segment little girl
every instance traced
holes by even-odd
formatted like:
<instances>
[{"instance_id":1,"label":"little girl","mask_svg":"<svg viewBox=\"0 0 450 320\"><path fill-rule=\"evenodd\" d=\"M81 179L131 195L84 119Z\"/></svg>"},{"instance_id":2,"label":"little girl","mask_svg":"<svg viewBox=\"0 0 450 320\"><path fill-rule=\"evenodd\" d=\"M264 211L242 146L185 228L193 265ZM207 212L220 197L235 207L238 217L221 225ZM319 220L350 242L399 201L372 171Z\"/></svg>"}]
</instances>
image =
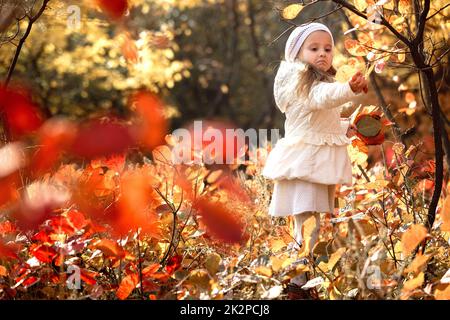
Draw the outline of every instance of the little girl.
<instances>
[{"instance_id":1,"label":"little girl","mask_svg":"<svg viewBox=\"0 0 450 320\"><path fill-rule=\"evenodd\" d=\"M332 65L334 42L332 34L325 25L318 23L311 23L297 27L290 35L285 46L285 58L281 63L274 81L274 96L277 107L286 115L285 126L285 137L278 141L268 156L262 175L274 181L274 189L268 213L273 216L285 216L294 215L295 239L300 246L303 241L301 231L303 222L311 216L315 217L317 226L319 225L320 212L334 213L335 184L352 185L352 172L350 159L346 148L351 142L349 138L354 134L355 127L349 123L348 119L341 119L340 115L343 105L367 90L367 82L360 72L356 73L349 82L339 83L334 81L335 70ZM318 226L311 240L311 249L318 240Z\"/></svg>"}]
</instances>

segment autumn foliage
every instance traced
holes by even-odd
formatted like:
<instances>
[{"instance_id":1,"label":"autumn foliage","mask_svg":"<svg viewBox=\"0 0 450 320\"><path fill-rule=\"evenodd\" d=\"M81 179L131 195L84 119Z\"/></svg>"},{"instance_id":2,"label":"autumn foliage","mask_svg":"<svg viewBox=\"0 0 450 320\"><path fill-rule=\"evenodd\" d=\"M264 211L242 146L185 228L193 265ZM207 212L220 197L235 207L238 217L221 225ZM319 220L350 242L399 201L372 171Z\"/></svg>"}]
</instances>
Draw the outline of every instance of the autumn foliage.
<instances>
[{"instance_id":1,"label":"autumn foliage","mask_svg":"<svg viewBox=\"0 0 450 320\"><path fill-rule=\"evenodd\" d=\"M239 137L227 137L226 130L238 127L230 121L204 120L204 127L222 133L224 144L210 156L221 163L210 164L201 156L208 151L211 140L201 136L199 146L189 145L192 157L182 164L173 161L172 154L178 138L169 133L168 106L161 91L140 86L145 77L134 76L129 86L120 83L125 110L97 112L83 119L49 116L35 98L36 94L24 85L2 84L0 88L0 117L4 139L0 148L0 299L247 299L287 299L283 289L293 277L307 273L309 278L304 288L315 288L319 300L399 299L450 300L450 185L447 172L433 225L426 227L427 209L435 184L435 163L432 137L428 135L419 142L406 145L391 135L393 124L377 105L359 106L351 120L358 130L347 150L352 161L354 184L350 187L338 186L335 212L322 214L319 239L316 244L311 242L312 230L316 227L314 219L306 221L303 228L304 246L298 250L293 249L293 220L288 218L272 218L267 215L273 184L261 175L265 160L272 148L272 144L252 150L237 144ZM407 59L404 48L393 47L388 50L370 50L374 46L384 47L386 40L380 28L372 30L355 15L349 15L349 21L363 30L354 38L344 38L343 47L351 56L342 63L336 75L337 81L345 81L358 70L381 75L389 62L402 63ZM124 63L116 68L154 66L144 57L150 55L145 32L138 34L126 19L135 2L123 0L94 0L86 3L99 9L106 23L117 24L117 49L107 53ZM398 110L401 115L410 116L418 112L416 95L402 82L403 102L408 106ZM285 19L294 19L303 9L302 5L293 3L280 12ZM165 50L169 40L163 35L154 35L151 42L154 48ZM404 30L406 23L402 16L391 15L388 19L398 31ZM370 1L352 1L358 9L366 9ZM243 164L223 164L244 155ZM399 1L399 10L405 12L410 1ZM186 130L195 136L194 126L187 123ZM230 89L226 86L221 86L222 95ZM52 48L43 48L44 55Z\"/></svg>"}]
</instances>

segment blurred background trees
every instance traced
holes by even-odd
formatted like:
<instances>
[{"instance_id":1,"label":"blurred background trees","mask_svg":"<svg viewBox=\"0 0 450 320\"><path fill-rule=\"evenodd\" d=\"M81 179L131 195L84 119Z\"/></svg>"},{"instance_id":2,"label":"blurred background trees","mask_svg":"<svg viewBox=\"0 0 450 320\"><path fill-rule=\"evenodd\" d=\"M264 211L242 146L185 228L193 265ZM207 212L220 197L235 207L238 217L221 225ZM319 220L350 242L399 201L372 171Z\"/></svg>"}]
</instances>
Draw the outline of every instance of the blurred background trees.
<instances>
[{"instance_id":1,"label":"blurred background trees","mask_svg":"<svg viewBox=\"0 0 450 320\"><path fill-rule=\"evenodd\" d=\"M291 27L318 17L333 30L337 46L334 63L337 68L352 61L344 45L344 38L351 38L352 34L343 35L358 21L358 17L346 17L341 10L326 14L336 8L334 3L327 1L308 6L294 19L289 21L282 18L282 10L296 1L219 0L190 0L174 1L152 0L130 0L126 20L111 25L97 8L94 1L65 1L55 0L48 3L42 16L36 21L21 50L12 79L26 83L35 90L34 94L47 115L63 114L78 118L109 111L119 114L127 114L126 100L130 92L140 88L147 88L162 95L166 103L166 115L171 119L172 129L182 126L186 122L198 118L220 118L231 119L241 128L278 128L282 131L284 118L274 105L272 90L274 76L284 53L284 45ZM425 135L430 133L430 118L422 116L430 112L423 108L419 92L420 85L417 74L414 70L389 60L386 68L375 74L379 88L383 93L384 104L374 91L366 99L367 104L382 104L389 105L397 122L406 129L414 127L406 137L413 138L415 134ZM0 73L6 77L20 39L25 35L29 20L25 17L35 15L46 1L2 1L1 22ZM448 9L444 1L434 1L427 32L432 38L426 45L448 39L449 23L444 19ZM448 97L448 54L436 68L435 74L442 102ZM407 23L399 15L396 22L398 29ZM399 4L402 11L409 1L387 1ZM364 62L362 57L353 57L353 64ZM380 44L392 35L383 32ZM444 113L448 113L448 105L442 103ZM443 54L444 48L434 54Z\"/></svg>"}]
</instances>

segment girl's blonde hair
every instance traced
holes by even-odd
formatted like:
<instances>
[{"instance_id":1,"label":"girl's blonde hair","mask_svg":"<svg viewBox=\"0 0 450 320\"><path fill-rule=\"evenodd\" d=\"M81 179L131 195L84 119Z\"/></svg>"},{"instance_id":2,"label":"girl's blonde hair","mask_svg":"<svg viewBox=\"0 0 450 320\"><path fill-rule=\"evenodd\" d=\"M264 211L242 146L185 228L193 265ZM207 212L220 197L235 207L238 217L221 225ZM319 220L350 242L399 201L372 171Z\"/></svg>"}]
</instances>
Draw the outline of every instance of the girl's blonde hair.
<instances>
[{"instance_id":1,"label":"girl's blonde hair","mask_svg":"<svg viewBox=\"0 0 450 320\"><path fill-rule=\"evenodd\" d=\"M336 72L335 68L332 65L327 72L323 72L323 71L315 67L311 64L305 62L301 62L305 64L305 69L300 72L299 78L300 80L297 87L297 92L298 96L308 95L314 82L316 81L331 82L335 82L335 78Z\"/></svg>"}]
</instances>

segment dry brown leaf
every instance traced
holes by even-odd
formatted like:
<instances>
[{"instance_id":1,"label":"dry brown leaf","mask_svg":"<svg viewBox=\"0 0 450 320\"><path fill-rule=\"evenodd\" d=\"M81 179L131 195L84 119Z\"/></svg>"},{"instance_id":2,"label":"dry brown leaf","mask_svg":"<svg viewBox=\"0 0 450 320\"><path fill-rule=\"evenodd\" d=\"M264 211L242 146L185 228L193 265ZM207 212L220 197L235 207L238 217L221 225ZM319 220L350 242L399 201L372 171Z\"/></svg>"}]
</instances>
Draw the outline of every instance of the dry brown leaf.
<instances>
[{"instance_id":1,"label":"dry brown leaf","mask_svg":"<svg viewBox=\"0 0 450 320\"><path fill-rule=\"evenodd\" d=\"M221 256L216 253L211 253L213 254L208 255L205 262L205 266L209 273L213 276L218 272L220 266L221 260L222 262Z\"/></svg>"}]
</instances>

